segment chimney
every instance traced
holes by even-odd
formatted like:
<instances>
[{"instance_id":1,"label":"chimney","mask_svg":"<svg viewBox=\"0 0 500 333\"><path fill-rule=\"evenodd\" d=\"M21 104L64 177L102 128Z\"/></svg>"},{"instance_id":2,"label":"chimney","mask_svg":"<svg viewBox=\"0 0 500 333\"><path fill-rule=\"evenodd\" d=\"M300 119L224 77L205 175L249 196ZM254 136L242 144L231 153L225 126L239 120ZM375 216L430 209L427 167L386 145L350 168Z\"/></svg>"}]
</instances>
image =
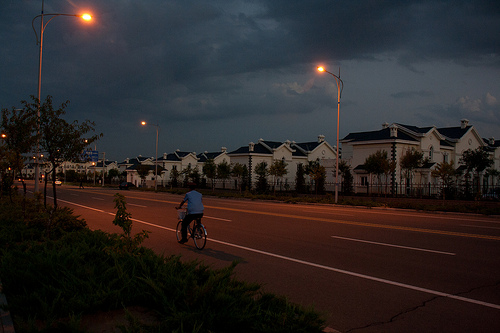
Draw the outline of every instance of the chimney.
<instances>
[{"instance_id":1,"label":"chimney","mask_svg":"<svg viewBox=\"0 0 500 333\"><path fill-rule=\"evenodd\" d=\"M493 146L495 145L495 141L494 137L490 137L492 138L489 138L489 143L492 147Z\"/></svg>"},{"instance_id":2,"label":"chimney","mask_svg":"<svg viewBox=\"0 0 500 333\"><path fill-rule=\"evenodd\" d=\"M468 119L462 119L461 122L461 129L465 129L468 125L469 121Z\"/></svg>"},{"instance_id":3,"label":"chimney","mask_svg":"<svg viewBox=\"0 0 500 333\"><path fill-rule=\"evenodd\" d=\"M382 129L387 129L389 127L389 123L385 122L382 124Z\"/></svg>"},{"instance_id":4,"label":"chimney","mask_svg":"<svg viewBox=\"0 0 500 333\"><path fill-rule=\"evenodd\" d=\"M254 151L254 147L256 145L252 142L250 142L249 145L249 152L253 152Z\"/></svg>"},{"instance_id":5,"label":"chimney","mask_svg":"<svg viewBox=\"0 0 500 333\"><path fill-rule=\"evenodd\" d=\"M167 153L163 153L163 159L166 160L167 158Z\"/></svg>"},{"instance_id":6,"label":"chimney","mask_svg":"<svg viewBox=\"0 0 500 333\"><path fill-rule=\"evenodd\" d=\"M324 142L325 140L325 136L323 135L319 135L318 138L318 143Z\"/></svg>"},{"instance_id":7,"label":"chimney","mask_svg":"<svg viewBox=\"0 0 500 333\"><path fill-rule=\"evenodd\" d=\"M227 148L225 147L221 147L221 151L222 153L226 153L227 152Z\"/></svg>"},{"instance_id":8,"label":"chimney","mask_svg":"<svg viewBox=\"0 0 500 333\"><path fill-rule=\"evenodd\" d=\"M397 137L397 127L396 125L392 125L391 127L390 125L390 136L391 138L396 137Z\"/></svg>"}]
</instances>

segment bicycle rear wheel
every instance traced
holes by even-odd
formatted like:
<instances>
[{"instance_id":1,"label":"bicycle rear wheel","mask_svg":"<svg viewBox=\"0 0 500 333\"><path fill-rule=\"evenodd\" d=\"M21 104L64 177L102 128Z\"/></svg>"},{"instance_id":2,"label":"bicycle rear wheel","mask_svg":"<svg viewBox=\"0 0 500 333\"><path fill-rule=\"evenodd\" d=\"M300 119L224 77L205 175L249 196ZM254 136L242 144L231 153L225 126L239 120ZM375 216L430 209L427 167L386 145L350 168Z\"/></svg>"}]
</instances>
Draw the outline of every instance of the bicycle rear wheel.
<instances>
[{"instance_id":1,"label":"bicycle rear wheel","mask_svg":"<svg viewBox=\"0 0 500 333\"><path fill-rule=\"evenodd\" d=\"M176 228L176 233L177 241L179 242L182 238L181 227L182 229L182 221L179 221Z\"/></svg>"},{"instance_id":2,"label":"bicycle rear wheel","mask_svg":"<svg viewBox=\"0 0 500 333\"><path fill-rule=\"evenodd\" d=\"M193 233L193 237L196 248L200 249L201 250L205 247L206 243L207 234L206 230L203 225L196 225L194 228Z\"/></svg>"}]
</instances>

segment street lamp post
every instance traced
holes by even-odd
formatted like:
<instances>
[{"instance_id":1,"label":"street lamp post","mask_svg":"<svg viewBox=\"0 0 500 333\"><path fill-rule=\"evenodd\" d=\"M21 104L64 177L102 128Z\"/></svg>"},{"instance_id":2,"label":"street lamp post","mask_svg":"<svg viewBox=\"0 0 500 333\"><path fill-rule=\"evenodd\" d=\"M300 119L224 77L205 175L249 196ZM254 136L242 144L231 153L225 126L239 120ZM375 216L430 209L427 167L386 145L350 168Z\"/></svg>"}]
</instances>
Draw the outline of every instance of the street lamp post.
<instances>
[{"instance_id":1,"label":"street lamp post","mask_svg":"<svg viewBox=\"0 0 500 333\"><path fill-rule=\"evenodd\" d=\"M333 76L336 82L338 92L337 101L338 99L337 126L336 151L336 160L335 183L335 203L339 202L338 201L338 180L339 158L339 129L340 111L340 107L341 95L343 88L343 82L340 78L340 67L339 70L339 74L338 76L328 71L322 67L321 66L316 69L321 72L325 72Z\"/></svg>"},{"instance_id":2,"label":"street lamp post","mask_svg":"<svg viewBox=\"0 0 500 333\"><path fill-rule=\"evenodd\" d=\"M42 5L41 14L34 17L32 21L32 26L36 36L39 47L39 60L38 83L38 113L37 111L38 120L40 120L41 87L42 67L43 41L44 31L49 22L56 17L61 16L66 16L79 17L87 21L92 19L91 15L87 14L80 15L74 14L70 14L54 13L44 14L44 0L42 0ZM38 143L37 148L37 156L35 166L35 192L39 191L39 175L40 177L39 162L40 148ZM38 40L38 35L34 26L34 21L40 17L40 35ZM44 22L44 16L48 16L51 18L46 22ZM40 124L38 124L38 133L40 128Z\"/></svg>"},{"instance_id":3,"label":"street lamp post","mask_svg":"<svg viewBox=\"0 0 500 333\"><path fill-rule=\"evenodd\" d=\"M156 127L156 137L155 156L155 191L157 191L157 173L158 155L158 143L159 125L157 124L155 125L151 125ZM141 125L146 126L147 124L144 120L143 122L142 120Z\"/></svg>"}]
</instances>

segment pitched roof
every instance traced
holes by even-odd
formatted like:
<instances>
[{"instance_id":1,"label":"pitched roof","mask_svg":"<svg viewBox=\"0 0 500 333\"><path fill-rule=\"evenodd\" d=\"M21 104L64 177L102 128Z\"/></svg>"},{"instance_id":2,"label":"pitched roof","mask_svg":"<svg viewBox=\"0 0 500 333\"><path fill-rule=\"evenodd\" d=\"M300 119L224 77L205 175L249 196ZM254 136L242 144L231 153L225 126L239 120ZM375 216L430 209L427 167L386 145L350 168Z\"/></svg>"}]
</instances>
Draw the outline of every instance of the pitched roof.
<instances>
[{"instance_id":1,"label":"pitched roof","mask_svg":"<svg viewBox=\"0 0 500 333\"><path fill-rule=\"evenodd\" d=\"M229 153L228 152L229 155L233 154L250 154L248 153L259 154L272 154L272 150L269 150L265 145L260 142L256 144L254 144L254 149L251 153L250 151L249 145L241 147L236 150ZM267 146L271 147L271 146L277 148L278 147L275 147L276 142L266 141L261 141L264 142ZM270 145L268 143L272 144ZM280 145L282 144L281 142Z\"/></svg>"},{"instance_id":2,"label":"pitched roof","mask_svg":"<svg viewBox=\"0 0 500 333\"><path fill-rule=\"evenodd\" d=\"M460 126L456 127L452 127L440 128L437 129L439 133L451 139L459 139L465 135L469 130L472 126L469 125L464 128Z\"/></svg>"},{"instance_id":3,"label":"pitched roof","mask_svg":"<svg viewBox=\"0 0 500 333\"><path fill-rule=\"evenodd\" d=\"M197 155L197 157L199 160L199 162L203 163L210 159L214 160L216 158L220 155L224 153L222 152L205 152Z\"/></svg>"},{"instance_id":4,"label":"pitched roof","mask_svg":"<svg viewBox=\"0 0 500 333\"><path fill-rule=\"evenodd\" d=\"M321 142L311 142L299 143L287 141L286 142L272 141L268 141L260 139L257 143L253 145L253 151L250 152L250 148L249 145L241 147L235 150L228 153L228 155L247 154L265 154L272 155L274 150L286 144L290 144L289 148L292 150L292 156L307 156L301 150L302 148L305 152L309 152L315 149ZM293 146L295 146L300 149L294 149Z\"/></svg>"},{"instance_id":5,"label":"pitched roof","mask_svg":"<svg viewBox=\"0 0 500 333\"><path fill-rule=\"evenodd\" d=\"M420 127L409 125L407 125L396 123L397 126L406 128L407 129L416 133L424 134L435 128L434 126L426 127ZM398 131L398 135L399 137L399 133Z\"/></svg>"},{"instance_id":6,"label":"pitched roof","mask_svg":"<svg viewBox=\"0 0 500 333\"><path fill-rule=\"evenodd\" d=\"M344 141L353 142L374 141L397 140L395 139L413 141L417 141L416 139L407 134L402 131L398 131L397 137L391 137L390 132L390 128L385 128L380 130L364 132L350 133L345 137L341 140Z\"/></svg>"}]
</instances>

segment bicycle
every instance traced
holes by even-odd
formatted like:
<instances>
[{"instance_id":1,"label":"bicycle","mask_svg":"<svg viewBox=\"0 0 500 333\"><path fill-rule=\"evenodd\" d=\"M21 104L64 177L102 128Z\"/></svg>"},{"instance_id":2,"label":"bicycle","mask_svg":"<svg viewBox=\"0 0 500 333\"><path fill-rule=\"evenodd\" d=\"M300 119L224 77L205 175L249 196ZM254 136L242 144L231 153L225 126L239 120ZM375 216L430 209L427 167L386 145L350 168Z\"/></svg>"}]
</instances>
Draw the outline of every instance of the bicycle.
<instances>
[{"instance_id":1,"label":"bicycle","mask_svg":"<svg viewBox=\"0 0 500 333\"><path fill-rule=\"evenodd\" d=\"M201 222L201 217L192 221L196 223L191 227L192 222L187 226L187 230L189 237L187 238L193 238L195 245L197 249L201 250L205 247L207 238L207 232L205 226ZM178 217L179 221L176 228L176 236L178 242L182 239L181 229L182 227L182 221L186 215L186 209L177 209Z\"/></svg>"}]
</instances>

